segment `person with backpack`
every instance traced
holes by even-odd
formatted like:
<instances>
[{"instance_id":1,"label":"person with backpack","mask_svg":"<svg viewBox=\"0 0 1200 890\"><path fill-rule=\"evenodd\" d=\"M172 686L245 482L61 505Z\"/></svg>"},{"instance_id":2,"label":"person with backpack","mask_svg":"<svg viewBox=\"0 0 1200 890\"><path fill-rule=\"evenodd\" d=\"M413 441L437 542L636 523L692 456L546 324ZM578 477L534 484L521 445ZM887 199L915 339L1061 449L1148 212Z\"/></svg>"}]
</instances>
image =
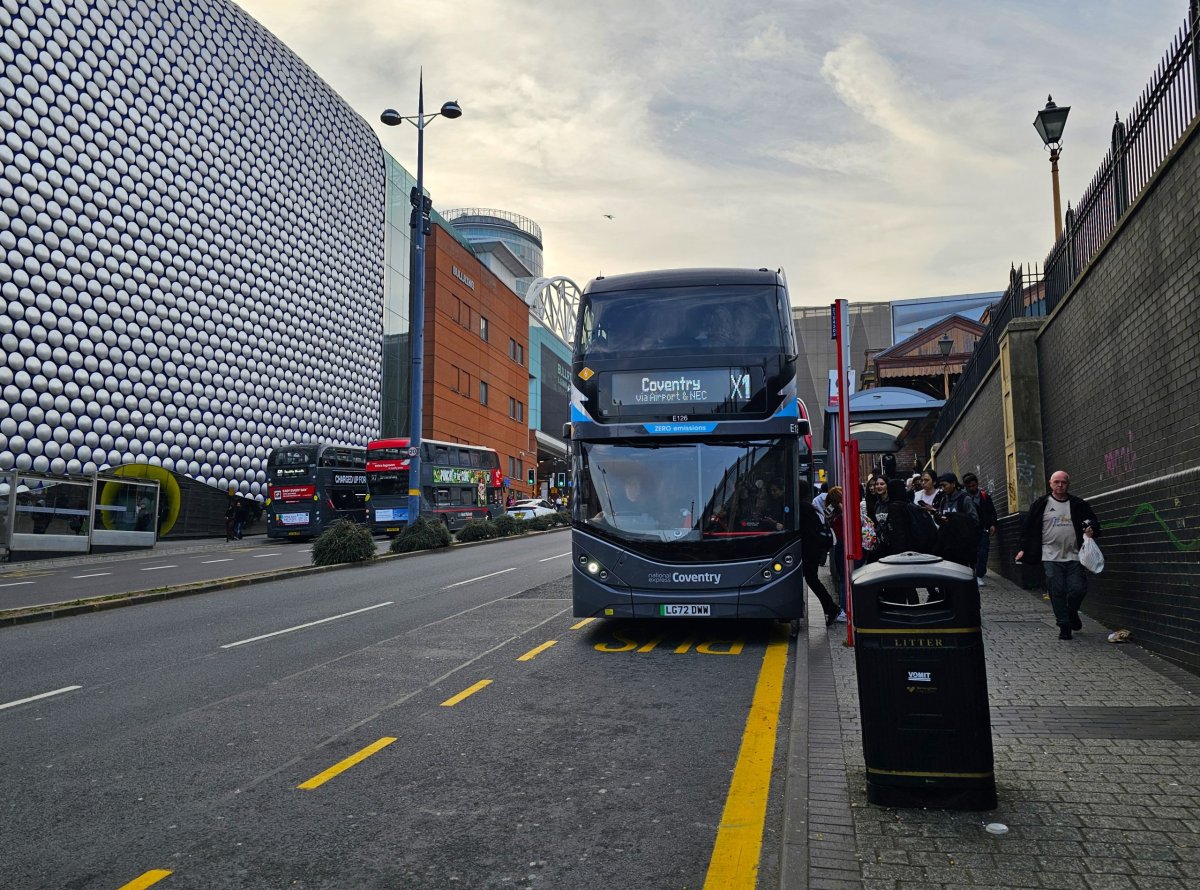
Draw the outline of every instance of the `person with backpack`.
<instances>
[{"instance_id":1,"label":"person with backpack","mask_svg":"<svg viewBox=\"0 0 1200 890\"><path fill-rule=\"evenodd\" d=\"M987 572L987 565L990 548L990 538L997 533L997 513L993 502L988 492L980 488L978 477L973 473L966 473L963 478L963 487L975 504L979 520L980 535L975 564L976 579L979 587L985 586L984 577Z\"/></svg>"},{"instance_id":2,"label":"person with backpack","mask_svg":"<svg viewBox=\"0 0 1200 890\"><path fill-rule=\"evenodd\" d=\"M917 531L917 523L925 524L933 531L933 522L921 513L912 501L904 480L894 479L887 483L886 502L877 506L877 519L876 523L877 543L874 557L878 559L915 550L914 542ZM887 589L888 601L915 604L920 602L918 591L915 587Z\"/></svg>"},{"instance_id":3,"label":"person with backpack","mask_svg":"<svg viewBox=\"0 0 1200 890\"><path fill-rule=\"evenodd\" d=\"M957 476L953 473L944 473L937 478L942 491L934 504L934 515L938 525L938 555L945 559L965 566L974 570L978 550L979 532L979 518L973 500L959 485Z\"/></svg>"}]
</instances>

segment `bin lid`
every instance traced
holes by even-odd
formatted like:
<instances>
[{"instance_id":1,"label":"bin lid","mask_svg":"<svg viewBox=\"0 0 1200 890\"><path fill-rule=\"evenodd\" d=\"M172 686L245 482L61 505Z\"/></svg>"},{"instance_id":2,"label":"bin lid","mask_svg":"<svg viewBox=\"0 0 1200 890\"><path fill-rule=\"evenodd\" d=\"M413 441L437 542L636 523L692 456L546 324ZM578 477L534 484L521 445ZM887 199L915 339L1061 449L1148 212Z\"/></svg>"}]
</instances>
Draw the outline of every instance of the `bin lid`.
<instances>
[{"instance_id":1,"label":"bin lid","mask_svg":"<svg viewBox=\"0 0 1200 890\"><path fill-rule=\"evenodd\" d=\"M903 581L918 584L926 583L969 582L974 586L974 570L929 554L906 552L883 558L860 569L853 574L852 581L854 585L887 585Z\"/></svg>"}]
</instances>

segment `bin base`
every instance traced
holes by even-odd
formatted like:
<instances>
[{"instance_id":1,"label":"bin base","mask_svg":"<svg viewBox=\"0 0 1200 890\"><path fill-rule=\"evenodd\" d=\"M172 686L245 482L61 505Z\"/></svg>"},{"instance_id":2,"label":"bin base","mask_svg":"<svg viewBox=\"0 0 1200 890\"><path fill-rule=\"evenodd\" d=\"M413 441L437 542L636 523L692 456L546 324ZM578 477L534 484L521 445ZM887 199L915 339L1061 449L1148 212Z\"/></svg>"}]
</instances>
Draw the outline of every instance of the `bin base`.
<instances>
[{"instance_id":1,"label":"bin base","mask_svg":"<svg viewBox=\"0 0 1200 890\"><path fill-rule=\"evenodd\" d=\"M870 803L881 806L907 808L926 808L977 811L992 810L998 806L997 796L994 781L963 785L931 787L917 787L889 784L881 784L867 780L867 796Z\"/></svg>"}]
</instances>

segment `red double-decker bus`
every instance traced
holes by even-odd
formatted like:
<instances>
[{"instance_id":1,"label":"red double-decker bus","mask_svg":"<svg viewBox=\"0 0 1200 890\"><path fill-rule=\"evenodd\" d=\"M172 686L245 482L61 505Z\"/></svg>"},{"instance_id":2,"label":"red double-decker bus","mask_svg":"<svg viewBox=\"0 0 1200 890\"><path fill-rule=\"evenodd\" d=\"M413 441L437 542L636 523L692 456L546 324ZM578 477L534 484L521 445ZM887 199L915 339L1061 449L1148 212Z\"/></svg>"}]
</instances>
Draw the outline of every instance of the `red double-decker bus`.
<instances>
[{"instance_id":1,"label":"red double-decker bus","mask_svg":"<svg viewBox=\"0 0 1200 890\"><path fill-rule=\"evenodd\" d=\"M425 439L421 443L421 481L422 513L439 518L451 532L456 531L472 518L486 519L503 511L502 495L503 477L497 452L493 448ZM409 438L390 438L371 441L367 447L368 523L373 532L391 535L399 533L407 524L409 501Z\"/></svg>"}]
</instances>

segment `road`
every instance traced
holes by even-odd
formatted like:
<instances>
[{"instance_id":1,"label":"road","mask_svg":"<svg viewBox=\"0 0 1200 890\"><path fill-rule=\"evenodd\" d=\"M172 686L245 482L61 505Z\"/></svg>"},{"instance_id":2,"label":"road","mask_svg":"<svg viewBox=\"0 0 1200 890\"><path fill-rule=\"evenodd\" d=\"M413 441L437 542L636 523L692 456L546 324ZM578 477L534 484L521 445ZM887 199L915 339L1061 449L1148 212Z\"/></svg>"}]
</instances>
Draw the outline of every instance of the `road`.
<instances>
[{"instance_id":1,"label":"road","mask_svg":"<svg viewBox=\"0 0 1200 890\"><path fill-rule=\"evenodd\" d=\"M743 735L777 627L699 622L581 623L569 615L569 537L561 534L536 536L324 574L0 630L5 669L0 676L0 744L7 768L0 824L0 887L62 888L446 888L701 887L710 871ZM772 791L758 887L774 886L780 818L781 733L766 749Z\"/></svg>"}]
</instances>

